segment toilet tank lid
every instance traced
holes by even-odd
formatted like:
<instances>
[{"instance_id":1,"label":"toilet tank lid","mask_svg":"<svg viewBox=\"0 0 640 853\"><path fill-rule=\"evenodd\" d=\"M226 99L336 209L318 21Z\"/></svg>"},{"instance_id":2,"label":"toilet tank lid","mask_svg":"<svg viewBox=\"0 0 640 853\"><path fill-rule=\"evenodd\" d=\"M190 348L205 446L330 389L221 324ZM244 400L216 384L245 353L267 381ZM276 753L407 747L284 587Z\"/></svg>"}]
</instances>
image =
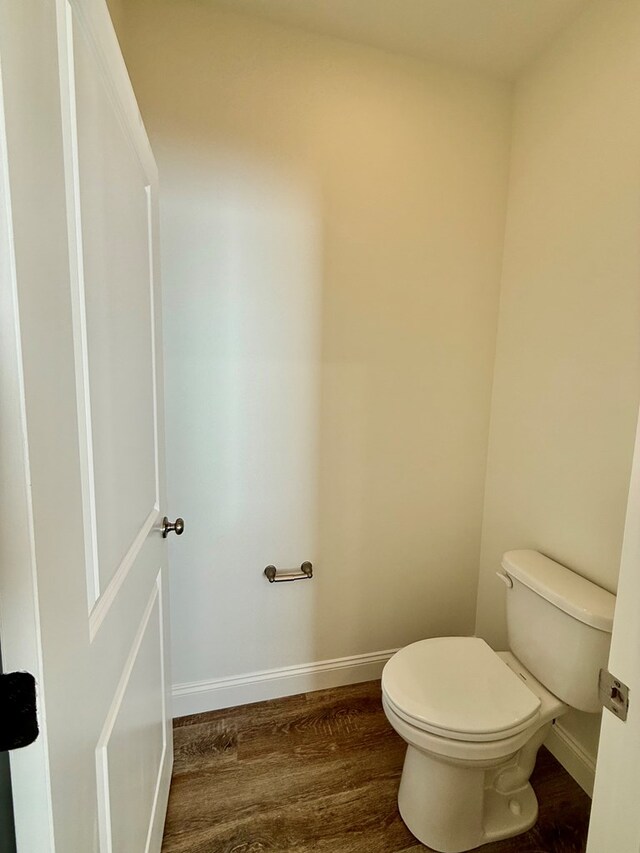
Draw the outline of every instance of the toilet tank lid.
<instances>
[{"instance_id":1,"label":"toilet tank lid","mask_svg":"<svg viewBox=\"0 0 640 853\"><path fill-rule=\"evenodd\" d=\"M601 631L611 633L616 599L614 595L562 565L534 550L511 550L503 555L502 566L511 577L517 580L563 611L578 620Z\"/></svg>"}]
</instances>

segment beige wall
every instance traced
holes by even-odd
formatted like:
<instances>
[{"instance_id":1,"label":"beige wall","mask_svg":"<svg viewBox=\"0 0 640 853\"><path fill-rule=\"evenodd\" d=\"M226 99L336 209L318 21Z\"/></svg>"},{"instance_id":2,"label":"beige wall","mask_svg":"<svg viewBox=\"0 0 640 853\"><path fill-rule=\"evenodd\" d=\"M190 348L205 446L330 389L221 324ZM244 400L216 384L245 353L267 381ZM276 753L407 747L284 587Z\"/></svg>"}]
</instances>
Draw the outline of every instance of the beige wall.
<instances>
[{"instance_id":1,"label":"beige wall","mask_svg":"<svg viewBox=\"0 0 640 853\"><path fill-rule=\"evenodd\" d=\"M503 589L494 576L504 549L535 547L615 591L639 390L640 170L640 6L632 0L594 2L519 80L512 99L504 86L433 65L224 13L204 4L113 0L125 54L160 166L167 349L169 487L173 513L187 516L188 536L173 548L174 672L179 683L403 645L421 636L473 631L498 281L504 239L504 262L486 480L476 630L498 648L506 644ZM259 573L267 562L293 566L305 558L317 563L315 581L276 589L266 587ZM564 728L591 757L595 756L598 719L574 714ZM508 217L505 235L503 205L509 159Z\"/></svg>"},{"instance_id":2,"label":"beige wall","mask_svg":"<svg viewBox=\"0 0 640 853\"><path fill-rule=\"evenodd\" d=\"M181 541L172 543L173 670L176 682L189 682L396 647L429 635L473 633L475 617L477 573L508 163L509 93L505 85L446 68L225 13L201 3L134 0L129 6L124 53L160 168L165 324L170 514L184 514L188 528ZM314 581L270 587L260 573L268 563L293 567L308 558L317 566Z\"/></svg>"},{"instance_id":3,"label":"beige wall","mask_svg":"<svg viewBox=\"0 0 640 853\"><path fill-rule=\"evenodd\" d=\"M538 549L615 592L640 388L640 98L640 3L602 1L591 6L521 80L516 87L507 225L485 501L477 624L478 633L498 647L505 645L504 588L495 577L503 550L528 547ZM566 722L570 732L593 756L599 719L584 717Z\"/></svg>"}]
</instances>

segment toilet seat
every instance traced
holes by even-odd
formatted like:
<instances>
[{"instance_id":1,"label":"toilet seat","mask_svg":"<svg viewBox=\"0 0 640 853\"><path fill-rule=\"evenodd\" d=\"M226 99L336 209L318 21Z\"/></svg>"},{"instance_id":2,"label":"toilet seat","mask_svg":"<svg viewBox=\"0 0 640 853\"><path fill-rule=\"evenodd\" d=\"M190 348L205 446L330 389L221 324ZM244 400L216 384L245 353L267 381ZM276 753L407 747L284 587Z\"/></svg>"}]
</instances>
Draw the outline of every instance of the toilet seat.
<instances>
[{"instance_id":1,"label":"toilet seat","mask_svg":"<svg viewBox=\"0 0 640 853\"><path fill-rule=\"evenodd\" d=\"M499 656L482 639L473 637L441 637L417 642L402 649L385 665L382 678L382 690L387 703L399 717L414 727L447 739L470 742L484 742L508 739L533 725L540 714L540 699Z\"/></svg>"}]
</instances>

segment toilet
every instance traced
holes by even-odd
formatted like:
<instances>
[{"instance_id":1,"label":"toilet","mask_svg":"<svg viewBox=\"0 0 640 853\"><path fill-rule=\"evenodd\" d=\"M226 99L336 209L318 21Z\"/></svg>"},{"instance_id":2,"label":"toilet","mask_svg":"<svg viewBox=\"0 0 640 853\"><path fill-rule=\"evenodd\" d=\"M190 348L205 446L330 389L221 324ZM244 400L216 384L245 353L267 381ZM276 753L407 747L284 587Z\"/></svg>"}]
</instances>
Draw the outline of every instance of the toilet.
<instances>
[{"instance_id":1,"label":"toilet","mask_svg":"<svg viewBox=\"0 0 640 853\"><path fill-rule=\"evenodd\" d=\"M387 662L382 675L383 708L390 723L408 745L398 795L399 811L405 823L418 840L439 853L459 853L527 831L537 820L538 804L529 780L539 749L555 720L571 708L593 713L600 711L598 691L599 669L607 667L615 602L615 596L535 550L518 550L505 552L499 576L507 586L506 605L509 651L495 652L478 637L440 637L416 642L400 650Z\"/></svg>"}]
</instances>

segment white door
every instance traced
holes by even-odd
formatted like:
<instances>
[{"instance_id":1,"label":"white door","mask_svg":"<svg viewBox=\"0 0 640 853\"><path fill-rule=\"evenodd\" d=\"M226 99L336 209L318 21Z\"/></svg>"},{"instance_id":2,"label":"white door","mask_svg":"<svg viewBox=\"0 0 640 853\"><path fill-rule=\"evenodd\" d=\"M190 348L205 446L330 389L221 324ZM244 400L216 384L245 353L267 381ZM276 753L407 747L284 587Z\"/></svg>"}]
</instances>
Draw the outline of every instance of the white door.
<instances>
[{"instance_id":1,"label":"white door","mask_svg":"<svg viewBox=\"0 0 640 853\"><path fill-rule=\"evenodd\" d=\"M159 531L164 510L163 432L157 229L157 174L104 0L0 0L0 605L4 670L31 670L37 678L41 734L34 744L10 754L19 853L140 853L159 850L168 793L172 751L167 660L166 542Z\"/></svg>"},{"instance_id":2,"label":"white door","mask_svg":"<svg viewBox=\"0 0 640 853\"><path fill-rule=\"evenodd\" d=\"M639 423L634 454L623 545L609 666L609 671L630 688L628 716L624 722L606 708L603 713L587 852L593 853L640 853L640 572L640 427Z\"/></svg>"}]
</instances>

